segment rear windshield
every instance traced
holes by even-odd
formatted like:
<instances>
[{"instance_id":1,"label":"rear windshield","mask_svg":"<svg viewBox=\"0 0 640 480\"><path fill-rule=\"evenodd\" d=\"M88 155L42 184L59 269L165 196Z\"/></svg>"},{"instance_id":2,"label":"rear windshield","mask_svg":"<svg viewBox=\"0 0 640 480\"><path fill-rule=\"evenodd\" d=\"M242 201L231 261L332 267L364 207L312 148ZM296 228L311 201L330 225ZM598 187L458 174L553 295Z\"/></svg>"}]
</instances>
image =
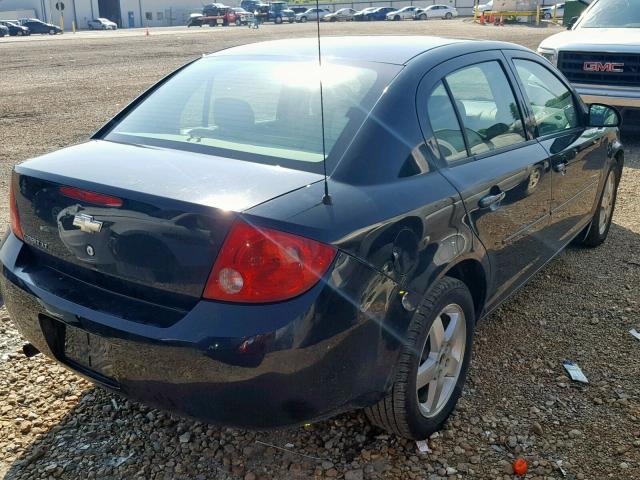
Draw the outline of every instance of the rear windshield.
<instances>
[{"instance_id":1,"label":"rear windshield","mask_svg":"<svg viewBox=\"0 0 640 480\"><path fill-rule=\"evenodd\" d=\"M587 11L579 26L582 28L640 28L640 0L600 0Z\"/></svg>"},{"instance_id":2,"label":"rear windshield","mask_svg":"<svg viewBox=\"0 0 640 480\"><path fill-rule=\"evenodd\" d=\"M323 156L319 69L317 62L249 58L208 57L194 63L172 77L126 115L103 139L193 151L263 163L275 164L308 171L321 172ZM331 63L322 66L325 145L329 167L335 163L399 66L377 65L359 66Z\"/></svg>"}]
</instances>

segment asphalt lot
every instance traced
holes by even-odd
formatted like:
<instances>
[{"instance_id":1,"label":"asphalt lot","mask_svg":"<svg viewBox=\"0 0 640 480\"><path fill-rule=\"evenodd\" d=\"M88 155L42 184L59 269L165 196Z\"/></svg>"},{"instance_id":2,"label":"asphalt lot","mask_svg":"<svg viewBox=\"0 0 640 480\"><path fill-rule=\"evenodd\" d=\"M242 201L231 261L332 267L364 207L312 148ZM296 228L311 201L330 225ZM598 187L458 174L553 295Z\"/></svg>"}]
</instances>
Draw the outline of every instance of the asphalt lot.
<instances>
[{"instance_id":1,"label":"asphalt lot","mask_svg":"<svg viewBox=\"0 0 640 480\"><path fill-rule=\"evenodd\" d=\"M517 455L528 459L533 479L640 479L640 343L627 332L640 325L640 138L626 135L626 169L621 182L616 213L608 242L598 250L567 249L514 297L478 327L471 374L458 410L442 433L428 442L432 452L419 454L414 443L391 437L369 426L363 415L357 412L303 428L268 432L250 432L204 425L159 412L102 391L41 356L28 359L17 353L22 341L3 308L0 312L0 476L8 479L59 478L175 478L196 479L371 478L417 479L448 478L512 479L510 463ZM235 45L268 39L315 36L314 24L264 25L257 31L242 27L188 29L184 27L146 30L142 29L0 39L0 222L8 222L7 193L10 167L31 157L85 140L90 134L154 81L199 55ZM422 22L381 22L321 25L323 35L374 34L421 34L506 40L535 48L544 37L561 30L552 28L478 26L463 20ZM569 358L581 366L591 382L587 385L573 384L565 375L560 363Z\"/></svg>"}]
</instances>

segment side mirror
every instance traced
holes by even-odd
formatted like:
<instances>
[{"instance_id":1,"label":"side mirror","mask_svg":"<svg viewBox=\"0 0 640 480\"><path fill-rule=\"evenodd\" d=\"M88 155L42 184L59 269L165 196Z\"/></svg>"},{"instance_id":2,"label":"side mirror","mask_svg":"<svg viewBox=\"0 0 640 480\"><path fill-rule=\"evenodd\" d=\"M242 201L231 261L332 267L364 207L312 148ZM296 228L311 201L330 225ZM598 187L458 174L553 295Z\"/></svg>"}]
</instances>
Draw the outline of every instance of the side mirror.
<instances>
[{"instance_id":1,"label":"side mirror","mask_svg":"<svg viewBox=\"0 0 640 480\"><path fill-rule=\"evenodd\" d=\"M579 18L578 16L573 16L569 21L567 25L567 30L571 30L573 27L577 22Z\"/></svg>"},{"instance_id":2,"label":"side mirror","mask_svg":"<svg viewBox=\"0 0 640 480\"><path fill-rule=\"evenodd\" d=\"M589 127L619 127L622 122L621 116L617 109L601 104L591 104L589 107Z\"/></svg>"}]
</instances>

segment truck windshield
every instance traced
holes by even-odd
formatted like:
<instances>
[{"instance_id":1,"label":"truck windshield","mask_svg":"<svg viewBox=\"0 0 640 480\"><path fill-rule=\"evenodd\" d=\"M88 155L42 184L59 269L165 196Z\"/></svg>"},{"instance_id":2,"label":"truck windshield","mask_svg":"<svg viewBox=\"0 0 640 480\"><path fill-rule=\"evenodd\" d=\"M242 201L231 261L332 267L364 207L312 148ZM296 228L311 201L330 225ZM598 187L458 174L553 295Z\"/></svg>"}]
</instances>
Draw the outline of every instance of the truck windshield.
<instances>
[{"instance_id":1,"label":"truck windshield","mask_svg":"<svg viewBox=\"0 0 640 480\"><path fill-rule=\"evenodd\" d=\"M587 11L579 26L581 28L640 28L640 0L600 0Z\"/></svg>"},{"instance_id":2,"label":"truck windshield","mask_svg":"<svg viewBox=\"0 0 640 480\"><path fill-rule=\"evenodd\" d=\"M322 172L323 152L319 81L320 71L316 61L308 60L290 61L254 57L226 58L207 57L192 64L165 82L132 110L102 138L106 140L192 151L316 172ZM328 62L322 68L325 143L329 166L336 161L399 67L385 64L365 64L359 66Z\"/></svg>"}]
</instances>

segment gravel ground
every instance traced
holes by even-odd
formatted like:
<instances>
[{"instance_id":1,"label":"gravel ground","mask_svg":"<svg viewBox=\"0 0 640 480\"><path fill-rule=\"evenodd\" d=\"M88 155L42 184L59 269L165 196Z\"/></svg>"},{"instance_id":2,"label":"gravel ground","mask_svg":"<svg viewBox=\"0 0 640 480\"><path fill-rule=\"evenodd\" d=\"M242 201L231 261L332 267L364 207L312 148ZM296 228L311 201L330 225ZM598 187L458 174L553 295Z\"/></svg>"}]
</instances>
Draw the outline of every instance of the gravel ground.
<instances>
[{"instance_id":1,"label":"gravel ground","mask_svg":"<svg viewBox=\"0 0 640 480\"><path fill-rule=\"evenodd\" d=\"M18 352L23 342L4 309L0 311L0 476L10 479L58 478L257 479L343 478L347 480L374 479L513 478L511 463L518 455L529 460L529 479L640 479L640 369L639 365L640 343L627 332L640 326L640 137L625 137L627 161L608 242L598 250L568 249L477 329L473 363L464 396L444 431L429 440L430 453L419 453L415 444L386 434L368 425L363 415L357 412L303 428L262 433L220 428L174 417L98 389L40 355L28 360ZM197 55L241 43L288 36L312 36L315 27L309 24L187 31L183 29L152 30L149 37L138 31L0 41L1 72L0 79L0 206L0 221L7 222L7 181L11 166L32 156L81 141L151 83ZM480 27L459 20L445 21L323 25L323 34L409 33L510 40L533 48L556 28ZM587 385L573 383L565 375L560 362L570 358L581 366L591 382Z\"/></svg>"}]
</instances>

